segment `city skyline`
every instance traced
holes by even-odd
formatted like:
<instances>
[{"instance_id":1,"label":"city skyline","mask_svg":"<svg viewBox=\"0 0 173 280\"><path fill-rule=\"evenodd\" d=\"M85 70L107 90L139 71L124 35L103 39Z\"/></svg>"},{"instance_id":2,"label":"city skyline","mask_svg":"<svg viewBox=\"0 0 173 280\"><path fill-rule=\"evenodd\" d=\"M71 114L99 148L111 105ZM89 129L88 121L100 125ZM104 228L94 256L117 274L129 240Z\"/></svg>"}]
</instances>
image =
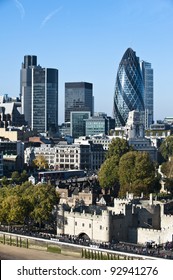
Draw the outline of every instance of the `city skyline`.
<instances>
[{"instance_id":1,"label":"city skyline","mask_svg":"<svg viewBox=\"0 0 173 280\"><path fill-rule=\"evenodd\" d=\"M125 0L117 1L109 0L81 1L77 0L73 1L67 0L53 1L13 0L0 0L0 7L1 39L1 50L0 54L1 66L0 95L8 94L13 97L18 97L20 90L20 71L22 60L25 55L36 55L38 58L38 62L42 67L59 69L59 123L64 122L64 108L65 86L65 82L88 82L93 84L93 94L95 101L95 112L102 111L112 116L113 101L116 75L119 63L125 50L130 47L135 51L140 58L151 63L154 71L154 121L173 116L171 105L172 81L171 65L173 61L172 50L173 40L170 35L173 27L173 1L169 0L147 0L143 1L131 0Z\"/></svg>"}]
</instances>

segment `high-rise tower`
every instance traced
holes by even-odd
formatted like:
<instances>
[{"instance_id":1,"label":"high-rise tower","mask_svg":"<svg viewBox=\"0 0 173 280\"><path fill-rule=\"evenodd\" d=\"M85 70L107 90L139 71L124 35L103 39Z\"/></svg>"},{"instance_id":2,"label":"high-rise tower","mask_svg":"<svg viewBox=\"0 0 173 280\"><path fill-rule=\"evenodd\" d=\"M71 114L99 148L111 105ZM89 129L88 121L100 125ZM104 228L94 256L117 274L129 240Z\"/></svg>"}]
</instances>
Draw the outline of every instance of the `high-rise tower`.
<instances>
[{"instance_id":1,"label":"high-rise tower","mask_svg":"<svg viewBox=\"0 0 173 280\"><path fill-rule=\"evenodd\" d=\"M153 70L151 67L151 63L150 63L143 61L141 63L141 67L143 79L144 85L144 95L145 113L145 127L147 130L154 121L153 110Z\"/></svg>"},{"instance_id":2,"label":"high-rise tower","mask_svg":"<svg viewBox=\"0 0 173 280\"><path fill-rule=\"evenodd\" d=\"M58 124L58 69L44 68L37 64L37 56L25 56L24 61L20 74L20 91L22 103L22 112L25 116L25 118L31 128L36 130L40 133L51 131L56 131Z\"/></svg>"},{"instance_id":3,"label":"high-rise tower","mask_svg":"<svg viewBox=\"0 0 173 280\"><path fill-rule=\"evenodd\" d=\"M139 58L137 57L135 52L129 47L124 54L120 63L119 66L116 79L114 98L113 113L115 120L115 126L125 126L130 111L137 110L140 112L140 118L142 123L145 124L145 91L144 80L141 69L140 64Z\"/></svg>"},{"instance_id":4,"label":"high-rise tower","mask_svg":"<svg viewBox=\"0 0 173 280\"><path fill-rule=\"evenodd\" d=\"M93 89L93 85L91 83L83 82L68 82L70 83L65 83L65 122L69 122L70 120L70 112L75 111L88 111L91 113L91 117L93 115L94 107Z\"/></svg>"}]
</instances>

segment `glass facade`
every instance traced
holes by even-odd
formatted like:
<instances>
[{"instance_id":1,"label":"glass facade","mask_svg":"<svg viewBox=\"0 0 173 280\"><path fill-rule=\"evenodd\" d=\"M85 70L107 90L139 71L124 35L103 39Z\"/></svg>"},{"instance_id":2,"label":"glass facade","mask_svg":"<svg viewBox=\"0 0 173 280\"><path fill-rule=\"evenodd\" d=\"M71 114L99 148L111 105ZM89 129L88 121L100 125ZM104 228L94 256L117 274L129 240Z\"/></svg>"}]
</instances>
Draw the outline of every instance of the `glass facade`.
<instances>
[{"instance_id":1,"label":"glass facade","mask_svg":"<svg viewBox=\"0 0 173 280\"><path fill-rule=\"evenodd\" d=\"M153 109L153 70L151 67L151 63L150 63L143 61L142 60L141 66L143 78L144 84L144 95L145 113L145 129L151 128L150 127L150 125L154 122Z\"/></svg>"},{"instance_id":2,"label":"glass facade","mask_svg":"<svg viewBox=\"0 0 173 280\"><path fill-rule=\"evenodd\" d=\"M102 117L95 117L91 118L87 120L86 121L86 136L91 136L101 134L106 134L106 119Z\"/></svg>"},{"instance_id":3,"label":"glass facade","mask_svg":"<svg viewBox=\"0 0 173 280\"><path fill-rule=\"evenodd\" d=\"M25 56L21 71L21 83L20 87L22 104L22 112L25 116L25 120L27 121L29 126L33 129L38 131L39 133L43 133L49 131L55 132L58 127L58 69L44 68L36 65L37 61L36 56Z\"/></svg>"},{"instance_id":4,"label":"glass facade","mask_svg":"<svg viewBox=\"0 0 173 280\"><path fill-rule=\"evenodd\" d=\"M113 113L115 120L115 126L117 127L121 126L125 126L127 121L129 111L138 110L141 116L141 121L144 122L145 111L144 100L144 86L142 74L140 66L139 58L137 57L135 52L129 47L124 54L119 66L116 79L114 98Z\"/></svg>"},{"instance_id":5,"label":"glass facade","mask_svg":"<svg viewBox=\"0 0 173 280\"><path fill-rule=\"evenodd\" d=\"M89 111L87 112L83 111L80 111L76 112L71 112L70 115L71 131L71 135L73 138L77 138L81 136L85 136L85 120L89 118L90 117L90 113Z\"/></svg>"},{"instance_id":6,"label":"glass facade","mask_svg":"<svg viewBox=\"0 0 173 280\"><path fill-rule=\"evenodd\" d=\"M45 112L46 107L45 104L46 106L45 99L46 101L45 90L45 70L41 68L33 68L32 71L33 69L32 82L33 80L32 87L32 115L31 113L32 122L31 127L39 132L43 132L46 131L46 110Z\"/></svg>"},{"instance_id":7,"label":"glass facade","mask_svg":"<svg viewBox=\"0 0 173 280\"><path fill-rule=\"evenodd\" d=\"M93 101L93 87L91 83L81 82L73 82L71 83L65 83L65 122L69 122L70 120L70 112L75 111L89 111L91 114L92 117L93 113L93 106L94 108Z\"/></svg>"}]
</instances>

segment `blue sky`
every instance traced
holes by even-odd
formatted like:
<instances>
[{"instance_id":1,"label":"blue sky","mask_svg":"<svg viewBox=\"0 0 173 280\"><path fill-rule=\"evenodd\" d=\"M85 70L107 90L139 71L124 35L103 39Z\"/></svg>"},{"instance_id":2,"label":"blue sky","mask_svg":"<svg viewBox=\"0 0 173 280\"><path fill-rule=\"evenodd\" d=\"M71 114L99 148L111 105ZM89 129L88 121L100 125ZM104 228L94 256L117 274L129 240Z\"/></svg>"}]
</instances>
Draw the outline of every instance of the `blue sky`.
<instances>
[{"instance_id":1,"label":"blue sky","mask_svg":"<svg viewBox=\"0 0 173 280\"><path fill-rule=\"evenodd\" d=\"M95 102L95 111L105 112L109 115L112 115L114 89L117 70L120 61L127 48L131 47L141 59L150 62L154 70L154 120L161 119L167 116L173 116L173 105L172 107L173 94L173 0L0 0L0 95L7 94L10 96L19 96L20 86L20 70L24 55L37 55L37 62L43 67L59 69L59 123L64 122L64 86L65 82L77 82L84 81L93 83Z\"/></svg>"}]
</instances>

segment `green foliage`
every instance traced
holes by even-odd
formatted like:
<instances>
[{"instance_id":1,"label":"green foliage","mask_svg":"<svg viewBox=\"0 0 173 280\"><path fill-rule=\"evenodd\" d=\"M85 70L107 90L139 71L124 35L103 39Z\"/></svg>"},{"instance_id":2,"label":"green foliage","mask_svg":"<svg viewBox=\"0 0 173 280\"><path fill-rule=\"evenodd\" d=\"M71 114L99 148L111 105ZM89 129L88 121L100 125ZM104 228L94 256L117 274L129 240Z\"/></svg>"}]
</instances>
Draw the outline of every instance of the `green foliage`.
<instances>
[{"instance_id":1,"label":"green foliage","mask_svg":"<svg viewBox=\"0 0 173 280\"><path fill-rule=\"evenodd\" d=\"M161 170L161 171L165 176L169 178L173 178L173 158L171 157L170 156L170 160L166 162L162 163Z\"/></svg>"},{"instance_id":2,"label":"green foliage","mask_svg":"<svg viewBox=\"0 0 173 280\"><path fill-rule=\"evenodd\" d=\"M33 210L30 214L33 219L41 225L41 222L44 221L48 221L50 217L51 212L53 209L53 207L57 202L56 198L57 199L56 195L55 190L52 186L45 184L38 185L34 186L34 195L31 199L34 206Z\"/></svg>"},{"instance_id":3,"label":"green foliage","mask_svg":"<svg viewBox=\"0 0 173 280\"><path fill-rule=\"evenodd\" d=\"M22 224L27 223L37 223L41 224L41 222L48 222L52 220L52 213L53 207L57 204L58 198L55 188L50 186L46 184L33 186L30 182L26 182L21 185L11 186L0 188L0 222L5 223L11 224L16 223Z\"/></svg>"},{"instance_id":4,"label":"green foliage","mask_svg":"<svg viewBox=\"0 0 173 280\"><path fill-rule=\"evenodd\" d=\"M21 181L22 183L28 180L28 176L29 178L27 171L25 170L24 169L20 175L21 179Z\"/></svg>"},{"instance_id":5,"label":"green foliage","mask_svg":"<svg viewBox=\"0 0 173 280\"><path fill-rule=\"evenodd\" d=\"M1 186L6 187L9 183L8 178L5 176L3 176L1 180Z\"/></svg>"},{"instance_id":6,"label":"green foliage","mask_svg":"<svg viewBox=\"0 0 173 280\"><path fill-rule=\"evenodd\" d=\"M102 165L98 173L98 177L99 183L102 188L107 188L116 187L118 191L119 185L119 163L121 156L131 150L131 147L129 147L128 143L126 140L118 138L115 139L113 139L110 145L106 156L106 159Z\"/></svg>"},{"instance_id":7,"label":"green foliage","mask_svg":"<svg viewBox=\"0 0 173 280\"><path fill-rule=\"evenodd\" d=\"M172 179L168 178L165 180L165 187L168 192L172 195L173 195L173 179L171 178Z\"/></svg>"},{"instance_id":8,"label":"green foliage","mask_svg":"<svg viewBox=\"0 0 173 280\"><path fill-rule=\"evenodd\" d=\"M161 154L166 161L168 160L170 156L173 156L173 136L168 136L163 142L160 147L159 150Z\"/></svg>"},{"instance_id":9,"label":"green foliage","mask_svg":"<svg viewBox=\"0 0 173 280\"><path fill-rule=\"evenodd\" d=\"M139 196L142 192L145 194L149 194L150 192L154 192L157 185L157 190L158 188L157 182L155 174L155 168L154 164L151 160L148 153L147 152L131 151L122 156L120 160L119 167L119 174L120 190L119 195L121 196L125 196L126 192L131 192Z\"/></svg>"},{"instance_id":10,"label":"green foliage","mask_svg":"<svg viewBox=\"0 0 173 280\"><path fill-rule=\"evenodd\" d=\"M119 170L119 161L116 156L112 156L112 157L106 159L102 165L98 173L98 177L100 185L103 188L110 188L113 186L114 186L118 185L119 179L118 168Z\"/></svg>"},{"instance_id":11,"label":"green foliage","mask_svg":"<svg viewBox=\"0 0 173 280\"><path fill-rule=\"evenodd\" d=\"M120 160L121 156L127 152L132 149L129 145L127 141L125 139L117 138L113 138L109 146L108 153L107 151L106 158L111 158L113 156L117 157L118 160Z\"/></svg>"},{"instance_id":12,"label":"green foliage","mask_svg":"<svg viewBox=\"0 0 173 280\"><path fill-rule=\"evenodd\" d=\"M12 178L12 183L17 184L20 182L20 176L18 171L14 171L13 173L12 171L11 180Z\"/></svg>"}]
</instances>

